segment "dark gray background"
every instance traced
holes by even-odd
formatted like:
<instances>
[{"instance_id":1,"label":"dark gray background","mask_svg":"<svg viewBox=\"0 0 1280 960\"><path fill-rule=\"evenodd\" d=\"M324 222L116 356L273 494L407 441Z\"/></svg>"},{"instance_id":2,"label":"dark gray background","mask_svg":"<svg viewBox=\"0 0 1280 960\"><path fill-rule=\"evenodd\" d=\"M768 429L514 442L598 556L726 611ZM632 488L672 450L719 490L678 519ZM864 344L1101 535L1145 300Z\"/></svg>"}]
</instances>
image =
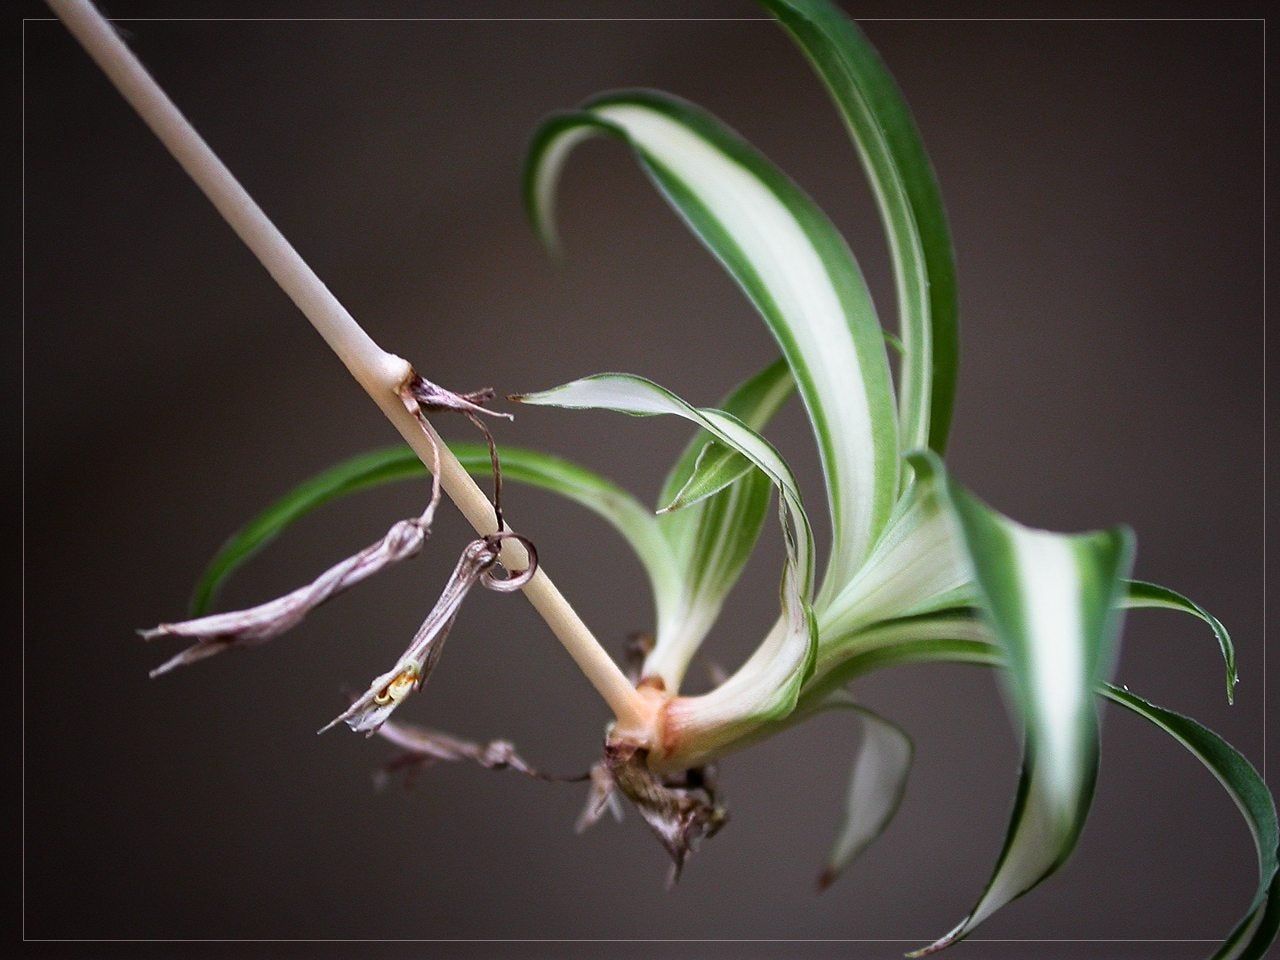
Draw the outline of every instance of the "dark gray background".
<instances>
[{"instance_id":1,"label":"dark gray background","mask_svg":"<svg viewBox=\"0 0 1280 960\"><path fill-rule=\"evenodd\" d=\"M726 760L722 772L734 819L666 893L662 853L635 819L573 836L582 791L464 767L438 767L409 792L370 788L385 747L344 733L313 734L339 707L338 689L379 671L416 625L468 533L449 509L424 556L326 607L288 638L151 683L145 673L174 647L144 648L132 629L182 614L193 578L226 535L272 497L334 460L396 438L304 321L56 22L25 24L25 932L28 937L814 938L903 940L881 944L579 948L581 956L894 956L945 931L970 905L997 853L1016 777L1016 751L993 678L971 668L914 668L871 678L859 692L914 733L919 756L898 821L833 890L816 897L811 886L834 829L856 736L840 718L822 719ZM1238 642L1242 680L1236 707L1224 705L1219 658L1207 629L1170 613L1131 616L1118 675L1138 692L1203 720L1262 763L1263 27L1260 22L872 21L865 25L909 96L944 186L958 250L964 321L961 387L950 462L965 482L1014 518L1061 530L1129 521L1139 533L1138 574L1187 591L1223 618ZM541 116L609 86L652 85L695 99L734 125L812 193L848 235L890 323L893 299L880 227L843 130L804 61L770 22L130 22L131 44L232 169L375 338L451 388L535 389L598 370L634 370L705 403L773 356L764 325L614 144L587 145L569 169L562 201L568 265L554 270L530 238L517 197L525 139ZM1097 801L1078 853L1060 875L985 925L982 939L1197 939L1221 937L1242 911L1256 882L1250 838L1229 800L1195 760L1152 727L1111 714ZM484 593L469 602L429 689L406 709L410 718L474 737L507 736L547 768L580 769L594 758L606 712L524 601ZM584 618L613 649L652 618L639 566L599 521L548 495L513 488L508 511ZM499 438L573 456L651 498L686 434L676 423L526 409ZM409 484L330 507L297 526L225 591L225 605L252 603L290 587L418 508L426 486ZM158 4L118 0L117 16L758 16L750 3ZM743 657L775 613L778 545L766 541L707 648L726 664ZM979 944L956 949L973 957L1200 957L1211 944ZM793 403L769 432L800 471L815 512L822 498L807 426ZM414 955L491 956L498 948L419 948Z\"/></svg>"}]
</instances>

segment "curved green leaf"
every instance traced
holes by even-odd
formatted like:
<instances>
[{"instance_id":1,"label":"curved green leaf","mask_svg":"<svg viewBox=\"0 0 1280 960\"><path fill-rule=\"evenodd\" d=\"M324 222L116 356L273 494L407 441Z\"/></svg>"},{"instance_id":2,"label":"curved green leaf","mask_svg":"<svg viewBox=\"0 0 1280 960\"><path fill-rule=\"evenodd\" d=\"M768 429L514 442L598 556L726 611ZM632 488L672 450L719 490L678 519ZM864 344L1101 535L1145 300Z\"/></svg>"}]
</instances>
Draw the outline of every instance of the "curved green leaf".
<instances>
[{"instance_id":1,"label":"curved green leaf","mask_svg":"<svg viewBox=\"0 0 1280 960\"><path fill-rule=\"evenodd\" d=\"M779 512L787 554L781 590L782 618L739 671L707 695L676 698L668 705L664 735L671 743L669 761L687 769L725 743L736 739L761 725L790 713L813 663L817 636L811 606L813 582L813 537L793 473L770 443L735 417L711 408L696 409L654 382L632 375L615 373L592 376L537 393L512 397L522 403L576 409L610 410L635 416L676 415L695 423L716 440L746 456L777 487L780 497Z\"/></svg>"},{"instance_id":2,"label":"curved green leaf","mask_svg":"<svg viewBox=\"0 0 1280 960\"><path fill-rule=\"evenodd\" d=\"M945 484L956 517L960 543L972 566L980 606L1008 660L1007 685L1026 731L1023 774L1005 845L989 883L970 913L952 931L918 955L930 953L963 938L991 914L1053 873L1073 851L1092 799L1097 767L1097 716L1092 701L1093 688L1108 676L1119 623L1118 604L1132 559L1132 535L1123 529L1070 536L1026 528L995 513L952 482ZM910 455L918 476L943 475L941 464L931 452Z\"/></svg>"},{"instance_id":3,"label":"curved green leaf","mask_svg":"<svg viewBox=\"0 0 1280 960\"><path fill-rule=\"evenodd\" d=\"M666 481L660 503L683 482L683 490L697 484L696 471L711 456L739 459L749 471L727 488L708 498L658 517L658 524L676 556L684 591L680 604L672 606L673 615L658 625L655 643L644 664L644 675L662 677L668 691L676 691L696 650L709 631L755 545L766 517L772 486L770 480L739 452L720 443L704 430L697 431ZM718 406L756 431L765 424L794 388L785 361L779 360L734 389Z\"/></svg>"},{"instance_id":4,"label":"curved green leaf","mask_svg":"<svg viewBox=\"0 0 1280 960\"><path fill-rule=\"evenodd\" d=\"M925 446L944 451L953 407L958 359L958 305L952 244L940 192L918 130L903 97L887 68L860 29L829 0L759 0L785 27L821 77L846 124L880 208L893 259L904 356L899 384L900 439L903 451Z\"/></svg>"},{"instance_id":5,"label":"curved green leaf","mask_svg":"<svg viewBox=\"0 0 1280 960\"><path fill-rule=\"evenodd\" d=\"M552 218L556 180L572 146L594 132L625 140L663 195L734 277L767 322L791 368L814 428L825 471L833 525L833 546L826 582L835 590L854 573L887 520L896 495L898 462L893 391L883 337L867 288L851 253L836 229L807 196L753 148L704 111L655 91L613 93L588 103L580 112L552 117L535 135L526 169L525 196L531 219L544 239L553 238Z\"/></svg>"},{"instance_id":6,"label":"curved green leaf","mask_svg":"<svg viewBox=\"0 0 1280 960\"><path fill-rule=\"evenodd\" d=\"M535 393L513 395L510 399L521 404L584 410L606 410L636 416L675 415L695 423L716 440L743 455L769 477L780 493L783 511L785 541L792 560L799 573L798 581L803 595L809 595L813 581L813 555L812 534L797 483L789 467L771 444L739 419L723 411L710 408L695 408L667 389L645 378L629 374L607 373L587 377Z\"/></svg>"},{"instance_id":7,"label":"curved green leaf","mask_svg":"<svg viewBox=\"0 0 1280 960\"><path fill-rule=\"evenodd\" d=\"M721 444L705 431L699 430L689 441L666 478L658 498L659 513L667 513L692 504L681 496L683 491L693 485L695 489L705 489L711 485L710 480L698 480L696 474L699 469L724 474L731 471L720 463L726 461L745 470L750 468L750 462L736 451ZM794 390L794 382L785 359L779 359L739 384L717 404L717 408L736 417L752 429L760 433Z\"/></svg>"},{"instance_id":8,"label":"curved green leaf","mask_svg":"<svg viewBox=\"0 0 1280 960\"><path fill-rule=\"evenodd\" d=\"M1227 630L1219 620L1198 604L1184 596L1168 588L1152 583L1134 580L1127 582L1127 592L1122 604L1131 609L1167 609L1185 612L1197 617L1209 626L1217 639L1226 669L1226 686L1228 703L1233 703L1235 687L1238 683L1234 646Z\"/></svg>"},{"instance_id":9,"label":"curved green leaf","mask_svg":"<svg viewBox=\"0 0 1280 960\"><path fill-rule=\"evenodd\" d=\"M1151 704L1120 687L1099 682L1095 692L1149 720L1171 735L1196 756L1222 784L1241 812L1254 839L1258 861L1259 883L1247 912L1213 955L1212 960L1258 960L1264 956L1280 929L1280 872L1277 868L1279 827L1273 797L1253 766L1223 739L1194 720ZM867 673L893 666L933 662L962 663L998 667L1007 667L1007 657L978 609L956 608L879 624L862 631L857 652L826 672L820 661L796 711L804 715L827 700L839 686ZM936 944L921 953L941 947Z\"/></svg>"},{"instance_id":10,"label":"curved green leaf","mask_svg":"<svg viewBox=\"0 0 1280 960\"><path fill-rule=\"evenodd\" d=\"M673 499L657 511L659 515L671 513L695 505L720 492L747 474L753 467L750 460L718 443L708 442L699 452L688 480L677 492Z\"/></svg>"},{"instance_id":11,"label":"curved green leaf","mask_svg":"<svg viewBox=\"0 0 1280 960\"><path fill-rule=\"evenodd\" d=\"M670 548L649 511L625 491L599 475L563 459L532 450L503 445L502 464L505 479L546 489L570 498L601 516L623 535L638 556L652 583L660 622L667 608L678 604L683 589ZM219 587L239 567L289 525L329 501L389 482L428 477L419 457L406 445L375 450L352 458L318 474L276 501L230 538L210 562L200 580L192 610L197 616L206 613ZM468 443L451 443L450 448L469 472L487 477L491 469L487 445Z\"/></svg>"},{"instance_id":12,"label":"curved green leaf","mask_svg":"<svg viewBox=\"0 0 1280 960\"><path fill-rule=\"evenodd\" d=\"M1110 700L1140 715L1168 733L1197 757L1224 787L1241 812L1253 837L1258 858L1259 884L1249 909L1213 956L1213 960L1257 960L1265 956L1280 929L1280 834L1274 801L1265 783L1248 760L1215 733L1192 719L1157 706L1119 687L1108 685L1100 692Z\"/></svg>"}]
</instances>

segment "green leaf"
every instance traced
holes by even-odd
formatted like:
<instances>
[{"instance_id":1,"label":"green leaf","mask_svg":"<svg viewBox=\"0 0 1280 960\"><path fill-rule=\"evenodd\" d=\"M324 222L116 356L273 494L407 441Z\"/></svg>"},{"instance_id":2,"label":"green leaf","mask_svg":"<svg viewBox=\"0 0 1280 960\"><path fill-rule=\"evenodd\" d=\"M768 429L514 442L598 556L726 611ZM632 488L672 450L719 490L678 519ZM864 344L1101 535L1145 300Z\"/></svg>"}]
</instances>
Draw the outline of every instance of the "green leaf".
<instances>
[{"instance_id":1,"label":"green leaf","mask_svg":"<svg viewBox=\"0 0 1280 960\"><path fill-rule=\"evenodd\" d=\"M677 415L695 423L718 441L746 456L779 489L779 511L786 551L781 593L782 618L743 666L713 692L697 697L679 697L668 705L664 737L672 743L666 761L685 769L714 753L718 746L743 736L748 731L790 713L814 661L817 637L811 606L813 582L813 536L796 481L789 467L769 442L730 414L710 408L696 409L658 384L637 376L613 373L588 377L544 391L511 398L523 403L576 409L609 410L634 416Z\"/></svg>"},{"instance_id":2,"label":"green leaf","mask_svg":"<svg viewBox=\"0 0 1280 960\"><path fill-rule=\"evenodd\" d=\"M1247 912L1213 956L1213 960L1256 960L1265 956L1280 929L1280 866L1278 862L1280 835L1274 801L1266 785L1248 760L1215 733L1190 718L1159 707L1123 689L1109 685L1101 691L1108 699L1140 715L1171 735L1203 763L1227 791L1245 819L1253 837L1258 857L1259 885Z\"/></svg>"},{"instance_id":3,"label":"green leaf","mask_svg":"<svg viewBox=\"0 0 1280 960\"><path fill-rule=\"evenodd\" d=\"M1209 626L1217 639L1226 669L1226 687L1228 703L1233 703L1235 687L1238 683L1234 646L1228 632L1220 621L1197 603L1170 589L1156 584L1142 581L1128 581L1127 593L1123 601L1125 606L1132 609L1144 608L1177 610L1196 616Z\"/></svg>"},{"instance_id":4,"label":"green leaf","mask_svg":"<svg viewBox=\"0 0 1280 960\"><path fill-rule=\"evenodd\" d=\"M683 590L670 549L650 512L630 495L606 479L569 461L528 449L506 446L501 450L504 478L562 494L598 514L622 534L640 559L652 583L660 621L667 608L679 602ZM200 579L193 606L195 616L207 612L219 586L240 566L290 524L329 501L389 482L427 478L427 472L414 452L405 445L376 450L352 458L318 474L276 501L232 537L211 561ZM486 477L490 470L488 446L475 443L454 443L449 446L467 471Z\"/></svg>"},{"instance_id":5,"label":"green leaf","mask_svg":"<svg viewBox=\"0 0 1280 960\"><path fill-rule=\"evenodd\" d=\"M685 489L697 484L696 471L709 457L738 458L748 471L731 485L716 494L659 517L659 525L676 555L684 591L680 604L672 606L673 615L658 626L654 647L646 659L644 675L662 677L667 690L675 693L696 650L709 631L753 549L766 518L772 485L769 479L739 452L720 443L704 430L698 430L668 478L660 502L683 481ZM787 365L781 359L735 388L718 406L753 429L763 427L794 388Z\"/></svg>"},{"instance_id":6,"label":"green leaf","mask_svg":"<svg viewBox=\"0 0 1280 960\"><path fill-rule=\"evenodd\" d=\"M927 470L913 469L911 483L899 502L888 525L862 569L828 604L819 608L820 643L825 646L833 642L842 643L861 626L955 604L959 595L972 596L972 571L958 539L951 503L945 488L945 475L926 462Z\"/></svg>"},{"instance_id":7,"label":"green leaf","mask_svg":"<svg viewBox=\"0 0 1280 960\"><path fill-rule=\"evenodd\" d=\"M1280 930L1280 831L1273 796L1252 764L1221 737L1189 718L1157 706L1115 685L1098 683L1095 692L1152 722L1188 749L1222 784L1243 816L1253 838L1258 862L1258 887L1246 913L1214 954L1211 960L1257 960L1265 956ZM838 672L816 675L796 711L799 716L830 696L834 685L886 667L929 662L964 663L997 667L1007 666L1007 657L979 611L959 609L932 613L874 626L864 631L859 652L842 663Z\"/></svg>"},{"instance_id":8,"label":"green leaf","mask_svg":"<svg viewBox=\"0 0 1280 960\"><path fill-rule=\"evenodd\" d=\"M1026 528L992 511L950 481L947 490L957 518L961 544L973 567L980 607L1008 658L1007 684L1018 712L1018 723L1026 729L1023 775L1005 844L988 885L968 916L943 938L915 955L925 955L963 938L990 915L1052 874L1074 849L1092 798L1097 766L1097 719L1091 692L1109 673L1119 621L1118 604L1132 559L1132 536L1125 528L1071 536ZM943 472L935 455L922 453L910 455L918 475Z\"/></svg>"},{"instance_id":9,"label":"green leaf","mask_svg":"<svg viewBox=\"0 0 1280 960\"><path fill-rule=\"evenodd\" d=\"M846 696L828 697L824 709L845 709L855 712L861 721L862 737L850 779L842 818L836 838L819 879L819 888L824 889L832 884L849 864L883 833L897 811L905 792L907 778L914 752L912 740L901 728Z\"/></svg>"},{"instance_id":10,"label":"green leaf","mask_svg":"<svg viewBox=\"0 0 1280 960\"><path fill-rule=\"evenodd\" d=\"M856 147L879 206L893 258L904 352L899 399L900 437L903 451L925 446L944 451L953 408L958 359L958 306L952 244L940 192L918 130L903 97L887 68L861 30L828 0L759 0L786 28L821 77L840 112Z\"/></svg>"},{"instance_id":11,"label":"green leaf","mask_svg":"<svg viewBox=\"0 0 1280 960\"><path fill-rule=\"evenodd\" d=\"M699 452L689 479L671 501L657 511L660 515L674 512L702 502L720 492L744 476L753 469L753 464L746 457L715 442L708 442Z\"/></svg>"},{"instance_id":12,"label":"green leaf","mask_svg":"<svg viewBox=\"0 0 1280 960\"><path fill-rule=\"evenodd\" d=\"M769 442L733 415L711 408L695 408L667 389L643 377L620 373L604 373L583 378L539 392L511 396L512 400L523 404L583 410L606 410L636 416L675 415L695 423L716 440L746 457L769 478L779 490L783 509L783 527L787 548L800 575L798 581L805 596L811 591L813 579L813 557L812 534L797 483L789 467Z\"/></svg>"},{"instance_id":13,"label":"green leaf","mask_svg":"<svg viewBox=\"0 0 1280 960\"><path fill-rule=\"evenodd\" d=\"M767 517L773 486L768 476L752 466L748 474L727 489L692 508L694 524L689 525L687 538L673 542L684 593L671 621L659 624L653 648L645 659L644 675L661 677L668 692L676 693L695 653L717 619L725 601L751 554ZM663 515L659 520L666 520L673 515Z\"/></svg>"},{"instance_id":14,"label":"green leaf","mask_svg":"<svg viewBox=\"0 0 1280 960\"><path fill-rule=\"evenodd\" d=\"M689 442L666 479L659 497L659 514L671 514L701 502L735 482L754 468L751 461L735 450L725 446L700 429ZM740 384L718 403L716 407L736 417L753 430L761 431L793 391L794 383L785 359L779 359ZM664 529L679 532L683 527L677 522L666 521Z\"/></svg>"},{"instance_id":15,"label":"green leaf","mask_svg":"<svg viewBox=\"0 0 1280 960\"><path fill-rule=\"evenodd\" d=\"M710 115L686 103L653 91L613 93L586 104L580 112L552 117L535 135L526 169L525 195L530 217L544 239L553 240L552 214L557 177L573 145L594 133L615 136L630 144L639 162L668 201L734 277L768 324L789 364L812 423L825 470L833 527L833 547L826 577L832 591L850 578L890 515L897 490L898 459L893 391L883 338L867 288L850 251L836 229L806 195L754 149Z\"/></svg>"}]
</instances>

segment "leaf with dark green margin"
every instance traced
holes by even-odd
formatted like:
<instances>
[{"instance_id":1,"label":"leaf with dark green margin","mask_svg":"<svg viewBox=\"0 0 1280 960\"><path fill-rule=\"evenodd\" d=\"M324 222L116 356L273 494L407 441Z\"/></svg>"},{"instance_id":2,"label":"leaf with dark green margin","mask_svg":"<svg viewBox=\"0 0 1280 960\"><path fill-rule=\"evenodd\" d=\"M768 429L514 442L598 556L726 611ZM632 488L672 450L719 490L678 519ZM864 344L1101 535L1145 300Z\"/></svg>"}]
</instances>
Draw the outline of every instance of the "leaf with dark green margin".
<instances>
[{"instance_id":1,"label":"leaf with dark green margin","mask_svg":"<svg viewBox=\"0 0 1280 960\"><path fill-rule=\"evenodd\" d=\"M1211 960L1261 960L1280 931L1280 838L1275 805L1269 789L1249 761L1218 735L1192 719L1157 706L1118 686L1099 682L1094 692L1158 725L1196 756L1224 787L1243 816L1253 838L1258 860L1258 887L1246 913L1213 955ZM1006 668L1007 658L980 610L960 608L933 612L877 625L859 631L855 652L827 671L820 662L796 709L797 716L806 716L843 684L866 674L891 667L923 663L956 663Z\"/></svg>"},{"instance_id":2,"label":"leaf with dark green margin","mask_svg":"<svg viewBox=\"0 0 1280 960\"><path fill-rule=\"evenodd\" d=\"M1238 683L1234 645L1227 630L1219 620L1200 605L1171 589L1149 582L1133 580L1127 582L1127 593L1123 601L1126 607L1132 609L1168 609L1188 613L1199 618L1211 628L1218 642L1225 665L1227 700L1233 704L1235 687Z\"/></svg>"},{"instance_id":3,"label":"leaf with dark green margin","mask_svg":"<svg viewBox=\"0 0 1280 960\"><path fill-rule=\"evenodd\" d=\"M953 408L958 362L958 304L952 243L940 191L920 135L907 104L887 67L857 25L829 0L758 0L788 31L823 80L850 133L875 196L889 240L895 274L904 357L899 384L900 442L904 451L927 446L941 453L945 447Z\"/></svg>"},{"instance_id":4,"label":"leaf with dark green margin","mask_svg":"<svg viewBox=\"0 0 1280 960\"><path fill-rule=\"evenodd\" d=\"M1023 773L1009 829L993 875L969 915L944 937L912 956L924 956L964 938L986 918L1057 870L1074 848L1092 799L1098 760L1098 729L1091 691L1109 676L1119 624L1119 603L1132 558L1132 535L1124 528L1072 536L1031 529L1000 516L948 479L946 487L956 517L960 543L973 568L978 603L1008 659L1007 686L1017 709L1017 724L1026 730ZM924 450L908 457L918 477L945 476L940 460Z\"/></svg>"},{"instance_id":5,"label":"leaf with dark green margin","mask_svg":"<svg viewBox=\"0 0 1280 960\"><path fill-rule=\"evenodd\" d=\"M555 190L559 173L574 145L595 133L624 139L661 193L728 270L761 313L789 364L815 432L824 468L833 527L833 544L823 592L838 589L857 569L891 513L898 486L897 419L884 339L865 281L844 239L817 206L770 162L711 115L683 101L653 91L625 91L596 98L576 113L553 116L535 134L526 167L524 198L538 234L552 243Z\"/></svg>"},{"instance_id":6,"label":"leaf with dark green margin","mask_svg":"<svg viewBox=\"0 0 1280 960\"><path fill-rule=\"evenodd\" d=\"M665 480L658 498L660 514L671 513L691 506L744 475L752 466L749 460L736 451L721 444L704 431L698 431L688 443ZM786 360L780 358L738 385L715 406L738 418L754 430L761 432L795 388Z\"/></svg>"}]
</instances>

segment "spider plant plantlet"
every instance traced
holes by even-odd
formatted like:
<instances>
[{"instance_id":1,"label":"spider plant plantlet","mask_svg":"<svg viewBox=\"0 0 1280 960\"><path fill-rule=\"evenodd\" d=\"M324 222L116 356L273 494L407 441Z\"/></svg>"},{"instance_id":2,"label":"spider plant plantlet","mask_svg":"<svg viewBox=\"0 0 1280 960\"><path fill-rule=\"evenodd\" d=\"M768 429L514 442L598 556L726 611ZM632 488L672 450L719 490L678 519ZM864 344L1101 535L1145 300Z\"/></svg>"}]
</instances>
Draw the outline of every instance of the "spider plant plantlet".
<instances>
[{"instance_id":1,"label":"spider plant plantlet","mask_svg":"<svg viewBox=\"0 0 1280 960\"><path fill-rule=\"evenodd\" d=\"M938 186L913 119L887 68L860 30L830 0L758 0L797 44L830 94L874 194L889 242L896 285L897 335L884 331L856 260L832 222L796 184L716 117L687 102L653 90L612 91L546 120L533 136L525 168L524 197L532 227L553 252L559 249L553 213L560 176L576 145L596 135L621 142L670 206L736 281L776 340L780 356L713 406L697 406L641 375L605 372L510 398L524 405L683 418L695 429L651 509L610 480L551 454L503 444L500 463L492 442L444 444L426 414L457 410L474 421L485 396L452 394L417 377L405 362L382 352L338 304L84 0L49 2L290 294L410 444L363 453L316 476L268 507L214 556L197 588L190 622L157 627L157 634L196 637L197 645L160 670L284 632L315 604L421 546L436 502L411 526L411 545L374 544L306 588L254 611L210 615L219 585L290 523L320 505L379 484L423 478L428 469L480 533L405 655L339 718L400 748L395 769L463 759L538 776L504 740L485 746L386 719L424 681L471 585L525 592L614 712L601 759L589 772L590 792L580 829L629 799L680 869L696 844L726 823L712 767L733 752L826 711L848 711L864 727L844 816L820 881L825 888L887 827L903 794L913 751L906 733L856 700L856 680L871 672L911 663L974 663L999 670L1023 744L1022 772L1003 848L971 910L954 928L913 955L927 955L964 938L1004 905L1041 883L1064 863L1077 843L1093 794L1099 755L1098 697L1140 716L1187 748L1229 792L1253 834L1257 854L1258 891L1214 958L1262 958L1280 928L1276 809L1268 788L1242 754L1195 721L1146 701L1111 681L1123 614L1139 607L1183 611L1207 624L1223 655L1228 700L1237 682L1233 646L1226 629L1202 607L1171 589L1131 579L1135 536L1125 527L1069 535L1027 527L998 513L957 482L943 462L956 385L958 316L952 244ZM509 529L468 473L553 490L606 519L635 553L647 574L655 605L652 639L640 645L631 678L624 675L538 567L533 544ZM778 616L745 662L704 694L683 694L684 679L758 540L775 497L783 545ZM798 392L819 449L831 524L830 550L821 563L797 478L763 431L791 394ZM890 372L889 345L901 353L897 377Z\"/></svg>"}]
</instances>

